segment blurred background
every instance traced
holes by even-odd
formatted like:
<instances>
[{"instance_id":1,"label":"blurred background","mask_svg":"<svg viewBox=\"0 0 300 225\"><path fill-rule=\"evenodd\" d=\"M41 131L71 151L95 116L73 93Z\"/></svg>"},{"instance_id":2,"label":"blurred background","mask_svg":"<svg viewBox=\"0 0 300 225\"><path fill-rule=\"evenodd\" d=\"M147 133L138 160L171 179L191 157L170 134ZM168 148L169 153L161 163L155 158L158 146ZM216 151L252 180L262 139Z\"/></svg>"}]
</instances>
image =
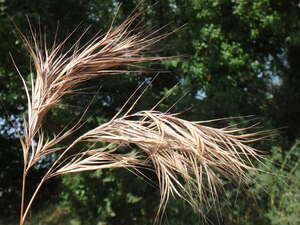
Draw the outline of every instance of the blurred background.
<instances>
[{"instance_id":1,"label":"blurred background","mask_svg":"<svg viewBox=\"0 0 300 225\"><path fill-rule=\"evenodd\" d=\"M111 119L142 81L149 84L148 90L137 105L136 110L149 109L167 94L171 95L157 108L163 111L173 106L171 112L181 112L180 117L190 120L204 120L228 117L240 117L211 125L216 127L225 125L244 126L260 121L260 129L278 129L277 135L255 145L266 153L265 166L256 165L272 173L248 174L252 178L245 187L224 179L224 189L220 194L220 198L216 208L203 207L206 218L199 216L184 202L171 199L162 223L172 225L203 224L207 222L212 224L241 225L300 225L300 47L300 4L299 0L136 0L0 0L0 224L17 224L19 212L21 182L22 154L18 138L22 132L22 117L26 111L26 97L22 83L12 62L11 55L23 76L27 79L33 71L30 59L22 42L18 29L26 35L30 35L29 21L33 28L47 37L46 42L51 46L55 38L60 42L76 29L69 42L73 42L90 26L81 43L87 41L98 32L103 33L110 27L113 20L116 25L125 19L136 8L143 12L139 19L145 30L154 30L167 25L160 33L169 32L182 27L152 48L152 56L173 56L182 55L183 57L144 65L151 70L166 71L154 78L157 72L126 74L94 80L83 85L84 93L68 96L52 111L44 123L44 127L50 135L56 133L72 121L71 118L79 118L82 112L95 96L88 113L85 130ZM154 182L149 184L125 170L115 169L62 176L48 182L35 202L29 216L29 225L128 225L153 224L160 196ZM29 192L33 190L37 182L53 159L48 157L38 163L31 172L28 187Z\"/></svg>"}]
</instances>

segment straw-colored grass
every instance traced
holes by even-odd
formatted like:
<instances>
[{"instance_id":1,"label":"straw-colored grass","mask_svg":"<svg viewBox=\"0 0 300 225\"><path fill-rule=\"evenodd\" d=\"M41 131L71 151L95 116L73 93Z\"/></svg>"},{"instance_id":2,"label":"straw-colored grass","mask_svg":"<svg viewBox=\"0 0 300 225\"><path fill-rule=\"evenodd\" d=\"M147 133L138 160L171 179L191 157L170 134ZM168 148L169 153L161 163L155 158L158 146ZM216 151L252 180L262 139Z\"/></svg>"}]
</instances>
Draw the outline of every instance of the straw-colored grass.
<instances>
[{"instance_id":1,"label":"straw-colored grass","mask_svg":"<svg viewBox=\"0 0 300 225\"><path fill-rule=\"evenodd\" d=\"M95 37L83 47L78 47L79 41L65 53L61 52L65 41L49 50L44 43L40 43L37 37L33 35L32 42L23 36L25 43L34 63L36 76L31 77L30 89L23 79L28 99L28 115L25 120L25 134L21 140L24 158L23 186L20 219L20 225L24 224L29 210L36 195L46 180L61 174L108 168L126 168L138 174L144 169L152 170L157 175L161 196L158 216L165 210L166 204L170 196L177 196L187 201L201 212L202 204L208 203L209 198L216 199L218 186L222 183L219 175L243 181L247 180L246 171L254 168L250 159L259 159L259 152L246 144L260 138L263 133L240 134L241 130L237 130L228 128L218 129L205 126L203 122L192 122L181 119L176 115L150 110L131 114L130 109L127 113L121 112L108 122L100 125L82 135L65 147L56 147L79 127L78 125L49 139L43 134L42 123L49 110L60 102L61 98L66 94L72 94L77 86L83 82L100 76L124 73L129 71L119 68L137 63L165 59L161 57L148 57L144 55L147 48L167 35L156 35L156 31L147 35L135 28L131 29L134 21L138 18L139 14L134 14L115 29L111 27L105 35ZM24 201L26 181L27 175L31 167L43 157L54 152L59 156L42 179L28 203ZM73 150L78 143L99 142L107 143L106 147L84 150L79 153ZM118 149L130 145L139 150L125 153L119 153Z\"/></svg>"}]
</instances>

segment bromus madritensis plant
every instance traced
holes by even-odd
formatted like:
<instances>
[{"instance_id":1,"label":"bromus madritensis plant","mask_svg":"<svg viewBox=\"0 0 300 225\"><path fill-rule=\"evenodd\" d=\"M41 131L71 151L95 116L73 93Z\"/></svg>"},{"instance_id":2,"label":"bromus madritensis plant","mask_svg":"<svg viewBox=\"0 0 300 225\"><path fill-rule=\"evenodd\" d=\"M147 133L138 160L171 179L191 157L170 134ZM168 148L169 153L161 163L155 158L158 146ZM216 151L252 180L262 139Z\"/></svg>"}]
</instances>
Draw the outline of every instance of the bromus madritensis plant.
<instances>
[{"instance_id":1,"label":"bromus madritensis plant","mask_svg":"<svg viewBox=\"0 0 300 225\"><path fill-rule=\"evenodd\" d=\"M144 169L152 170L156 174L160 191L160 204L158 208L157 219L161 216L170 197L176 196L185 200L201 212L202 204L210 204L208 199L217 199L218 186L223 184L219 175L240 181L247 180L246 170L256 170L250 160L260 160L260 152L247 144L261 139L266 133L259 132L240 134L248 129L235 129L227 127L221 129L213 128L204 125L207 121L193 122L181 119L177 115L158 111L154 109L132 113L132 107L127 111L123 108L108 122L102 124L74 139L67 145L62 148L62 143L80 128L80 121L74 127L48 138L43 130L43 123L50 109L56 106L64 95L75 93L77 87L84 82L101 76L128 73L126 66L134 66L136 72L144 70L136 63L161 60L165 57L149 57L145 55L150 46L169 34L158 35L157 31L146 33L137 28L134 23L138 18L140 14L133 14L117 27L111 27L104 35L96 36L81 48L78 41L68 51L62 51L65 41L48 50L45 41L41 41L32 31L32 38L22 37L34 64L35 71L29 86L20 74L24 84L28 101L27 115L24 119L24 135L21 139L24 163L20 215L20 225L24 225L29 211L33 202L44 183L51 178L62 174L110 168L125 168L139 175ZM26 182L30 169L44 157L55 154L55 160L41 179L32 195L25 202ZM91 148L79 152L73 151L75 147L89 142L93 143L100 142L108 144L100 148ZM116 151L122 147L130 145L137 147L138 151L123 153Z\"/></svg>"}]
</instances>

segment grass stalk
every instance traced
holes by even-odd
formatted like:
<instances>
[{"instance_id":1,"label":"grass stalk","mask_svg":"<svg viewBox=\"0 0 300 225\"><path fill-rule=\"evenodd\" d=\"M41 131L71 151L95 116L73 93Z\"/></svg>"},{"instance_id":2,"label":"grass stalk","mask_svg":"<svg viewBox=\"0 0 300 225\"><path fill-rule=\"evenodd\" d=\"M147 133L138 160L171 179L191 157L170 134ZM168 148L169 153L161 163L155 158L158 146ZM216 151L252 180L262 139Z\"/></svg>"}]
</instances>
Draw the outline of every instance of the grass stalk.
<instances>
[{"instance_id":1,"label":"grass stalk","mask_svg":"<svg viewBox=\"0 0 300 225\"><path fill-rule=\"evenodd\" d=\"M24 203L25 205L24 201L26 188L26 177L27 173L26 172L26 167L24 163L23 168L22 183L21 198L20 216L20 225L23 225L23 221L24 209Z\"/></svg>"}]
</instances>

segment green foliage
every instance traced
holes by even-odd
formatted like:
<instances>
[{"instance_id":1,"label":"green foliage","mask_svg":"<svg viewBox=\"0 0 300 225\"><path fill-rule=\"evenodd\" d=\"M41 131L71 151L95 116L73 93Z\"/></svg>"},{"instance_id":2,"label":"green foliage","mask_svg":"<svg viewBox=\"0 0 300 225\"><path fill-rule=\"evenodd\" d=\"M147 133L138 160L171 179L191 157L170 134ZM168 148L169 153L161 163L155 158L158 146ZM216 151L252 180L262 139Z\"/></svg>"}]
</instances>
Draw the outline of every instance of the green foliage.
<instances>
[{"instance_id":1,"label":"green foliage","mask_svg":"<svg viewBox=\"0 0 300 225\"><path fill-rule=\"evenodd\" d=\"M63 206L70 210L73 216L79 220L81 224L95 224L99 223L108 224L126 224L130 221L131 224L150 224L153 222L155 214L155 207L157 206L159 198L157 190L151 186L146 184L144 180L135 176L127 171L119 170L101 170L96 172L70 175L63 176L63 185L62 202Z\"/></svg>"},{"instance_id":2,"label":"green foliage","mask_svg":"<svg viewBox=\"0 0 300 225\"><path fill-rule=\"evenodd\" d=\"M18 154L20 153L14 144L14 141L0 136L1 155L2 159L11 159L8 161L3 161L0 165L0 181L1 179L0 186L0 205L1 215L7 217L11 220L11 216L18 213L18 209L20 193L17 187L20 187L21 183L18 177L21 170L19 166L21 156Z\"/></svg>"},{"instance_id":3,"label":"green foliage","mask_svg":"<svg viewBox=\"0 0 300 225\"><path fill-rule=\"evenodd\" d=\"M296 143L291 147L289 151L284 152L281 148L275 147L272 150L272 158L269 164L271 170L271 174L267 174L264 176L258 179L258 182L261 186L269 195L268 209L266 215L266 217L270 220L270 224L275 225L284 224L295 225L300 223L299 212L300 214L300 145L300 141L296 141Z\"/></svg>"},{"instance_id":4,"label":"green foliage","mask_svg":"<svg viewBox=\"0 0 300 225\"><path fill-rule=\"evenodd\" d=\"M225 224L234 224L239 225L243 224L252 225L256 224L269 225L279 225L283 224L296 225L300 222L298 215L300 211L300 193L299 189L300 181L300 175L299 171L300 161L300 150L299 141L297 141L288 151L284 151L281 147L273 147L271 153L264 163L265 164L259 168L265 172L253 173L251 181L248 186L241 189L234 188L226 192L227 200L223 201L220 206L220 212Z\"/></svg>"}]
</instances>

